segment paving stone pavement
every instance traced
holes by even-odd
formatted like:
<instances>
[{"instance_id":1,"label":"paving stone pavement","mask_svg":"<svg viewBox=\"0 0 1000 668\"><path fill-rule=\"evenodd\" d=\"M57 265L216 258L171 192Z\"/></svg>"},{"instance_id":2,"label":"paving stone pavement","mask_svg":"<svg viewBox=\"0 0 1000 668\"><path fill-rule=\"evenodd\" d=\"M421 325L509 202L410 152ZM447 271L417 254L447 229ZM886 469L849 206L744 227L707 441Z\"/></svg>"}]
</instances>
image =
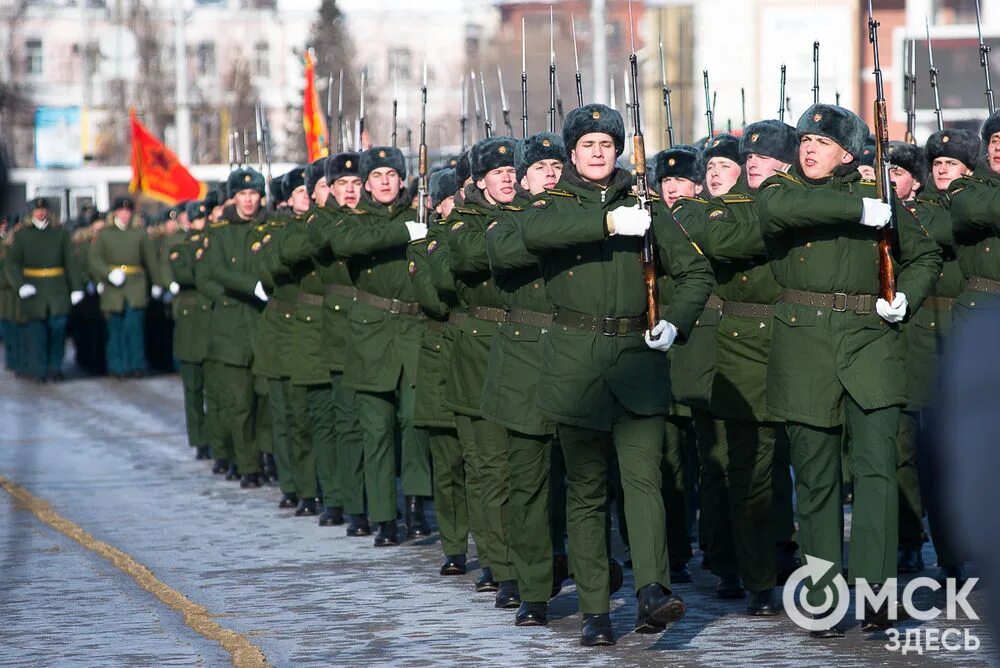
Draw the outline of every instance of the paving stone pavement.
<instances>
[{"instance_id":1,"label":"paving stone pavement","mask_svg":"<svg viewBox=\"0 0 1000 668\"><path fill-rule=\"evenodd\" d=\"M491 595L472 592L475 571L462 579L437 576L442 553L435 538L376 551L368 539L345 538L343 528L326 528L277 508L277 488L246 491L209 473L205 462L196 462L184 439L180 381L172 376L124 382L107 379L77 379L55 385L31 385L0 372L0 474L51 504L59 514L148 567L160 580L209 610L222 626L248 636L274 666L415 666L488 665L605 666L609 664L662 666L759 665L789 666L922 665L933 662L965 666L997 664L995 648L982 622L959 621L983 640L980 650L903 656L885 649L885 640L868 640L855 628L841 641L812 641L787 618L757 620L741 614L745 603L715 600L713 578L692 560L695 583L675 587L688 604L688 616L660 636L629 634L635 611L630 579L612 602L618 646L590 651L576 644L580 618L571 582L553 603L549 628L514 628L512 611L494 610ZM231 662L226 651L186 626L181 617L99 556L36 519L5 493L0 498L0 665L146 666L173 665L225 666ZM933 549L926 547L925 562L934 564ZM931 622L922 628L946 628L945 622Z\"/></svg>"}]
</instances>

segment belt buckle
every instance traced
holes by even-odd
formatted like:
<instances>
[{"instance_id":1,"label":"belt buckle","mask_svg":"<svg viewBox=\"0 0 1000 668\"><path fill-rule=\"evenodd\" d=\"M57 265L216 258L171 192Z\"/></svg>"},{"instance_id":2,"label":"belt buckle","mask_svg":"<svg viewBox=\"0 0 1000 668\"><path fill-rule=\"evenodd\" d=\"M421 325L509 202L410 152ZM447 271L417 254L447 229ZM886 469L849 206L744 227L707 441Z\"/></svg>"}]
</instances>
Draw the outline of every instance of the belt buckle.
<instances>
[{"instance_id":1,"label":"belt buckle","mask_svg":"<svg viewBox=\"0 0 1000 668\"><path fill-rule=\"evenodd\" d=\"M603 318L601 322L600 332L603 336L612 337L617 336L618 319L614 318Z\"/></svg>"},{"instance_id":2,"label":"belt buckle","mask_svg":"<svg viewBox=\"0 0 1000 668\"><path fill-rule=\"evenodd\" d=\"M617 335L624 336L628 334L630 330L631 323L629 319L625 318L618 319Z\"/></svg>"},{"instance_id":3,"label":"belt buckle","mask_svg":"<svg viewBox=\"0 0 1000 668\"><path fill-rule=\"evenodd\" d=\"M390 304L389 307L388 312L392 314L400 314L401 304L400 300L394 298L390 300Z\"/></svg>"},{"instance_id":4,"label":"belt buckle","mask_svg":"<svg viewBox=\"0 0 1000 668\"><path fill-rule=\"evenodd\" d=\"M845 293L833 293L833 299L832 310L836 312L845 312L847 309L847 301L848 295Z\"/></svg>"}]
</instances>

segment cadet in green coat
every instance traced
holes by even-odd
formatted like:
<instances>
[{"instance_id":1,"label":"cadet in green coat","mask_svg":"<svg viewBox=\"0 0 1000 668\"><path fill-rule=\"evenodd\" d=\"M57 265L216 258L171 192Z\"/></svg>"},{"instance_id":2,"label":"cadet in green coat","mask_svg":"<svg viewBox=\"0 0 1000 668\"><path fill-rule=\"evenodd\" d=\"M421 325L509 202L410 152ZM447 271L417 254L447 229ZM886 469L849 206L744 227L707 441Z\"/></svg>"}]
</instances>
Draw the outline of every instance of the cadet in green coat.
<instances>
[{"instance_id":1,"label":"cadet in green coat","mask_svg":"<svg viewBox=\"0 0 1000 668\"><path fill-rule=\"evenodd\" d=\"M13 223L5 217L0 222L0 335L3 339L5 363L6 370L13 372L19 377L21 372L18 356L17 328L15 320L15 307L16 293L4 270L4 263L13 238Z\"/></svg>"},{"instance_id":2,"label":"cadet in green coat","mask_svg":"<svg viewBox=\"0 0 1000 668\"><path fill-rule=\"evenodd\" d=\"M174 325L173 346L173 356L177 360L184 393L185 416L189 446L196 448L196 457L201 460L210 458L210 445L205 422L205 388L203 362L207 354L212 302L197 291L194 274L195 254L201 246L202 236L206 221L206 211L200 206L189 218L191 228L183 240L170 246L165 253L171 278L170 291L174 295L172 304Z\"/></svg>"},{"instance_id":3,"label":"cadet in green coat","mask_svg":"<svg viewBox=\"0 0 1000 668\"><path fill-rule=\"evenodd\" d=\"M4 270L12 288L16 290L15 317L21 331L18 338L22 341L24 375L40 382L63 379L61 368L65 351L65 336L67 317L71 306L80 302L84 297L82 275L74 257L68 230L49 219L49 205L44 198L38 197L29 202L30 217L16 233L5 262Z\"/></svg>"},{"instance_id":4,"label":"cadet in green coat","mask_svg":"<svg viewBox=\"0 0 1000 668\"><path fill-rule=\"evenodd\" d=\"M855 488L848 579L862 578L877 586L896 574L898 501L896 481L896 437L900 409L905 403L904 357L898 324L909 314L909 302L919 305L930 291L941 268L940 251L905 206L885 204L875 198L874 183L862 181L856 167L869 128L853 112L831 105L818 104L808 109L798 121L799 148L798 165L801 176L779 173L765 181L757 196L758 215L774 273L784 291L776 307L768 368L767 411L786 420L797 485L798 512L803 553L832 562L837 573L842 564L842 525L840 451L844 428L851 438L851 464ZM891 303L879 296L878 242L881 229L894 215L897 222L897 294ZM887 604L866 613L863 630L878 630L890 626ZM811 604L820 605L826 592L806 583ZM811 632L826 637L843 634L836 628Z\"/></svg>"},{"instance_id":5,"label":"cadet in green coat","mask_svg":"<svg viewBox=\"0 0 1000 668\"><path fill-rule=\"evenodd\" d=\"M684 615L684 603L670 593L660 467L663 454L664 420L670 395L667 356L650 348L668 349L678 332L687 335L703 308L713 284L710 268L673 222L639 208L631 190L632 176L614 165L624 146L624 126L619 113L603 105L589 104L567 113L562 135L571 157L563 172L560 188L535 198L525 213L521 231L527 250L538 256L555 311L553 328L544 338L537 406L557 424L567 467L569 554L584 616L581 637L583 645L605 645L615 643L609 615L608 552L605 538L608 462L612 451L618 454L632 553L638 605L636 631L658 632ZM640 239L652 223L660 266L677 280L674 299L644 343L647 320L644 283L639 255Z\"/></svg>"},{"instance_id":6,"label":"cadet in green coat","mask_svg":"<svg viewBox=\"0 0 1000 668\"><path fill-rule=\"evenodd\" d=\"M367 150L360 157L360 175L366 191L357 208L359 214L346 217L332 231L331 246L336 254L350 258L351 270L358 292L350 312L344 382L357 391L359 419L364 439L364 467L369 519L379 524L374 546L398 545L394 441L397 418L402 429L401 450L404 494L420 497L431 496L429 444L413 425L414 386L421 333L427 321L416 301L407 271L406 245L426 235L426 226L417 222L401 185L406 172L403 154L396 148L381 146Z\"/></svg>"},{"instance_id":7,"label":"cadet in green coat","mask_svg":"<svg viewBox=\"0 0 1000 668\"><path fill-rule=\"evenodd\" d=\"M196 270L196 282L199 286L213 284L222 290L213 307L207 359L222 363L218 366L223 432L232 438L237 476L242 476L241 484L252 486L260 468L255 430L257 396L251 369L253 361L253 341L262 308L268 297L253 269L250 237L264 218L261 202L264 190L264 178L252 168L240 168L231 173L228 182L229 192L233 194L234 203L224 209L220 222L226 223L213 229L203 245L203 271Z\"/></svg>"},{"instance_id":8,"label":"cadet in green coat","mask_svg":"<svg viewBox=\"0 0 1000 668\"><path fill-rule=\"evenodd\" d=\"M101 310L107 322L107 357L108 373L120 379L128 376L139 377L146 371L145 342L145 311L152 287L161 296L165 284L152 240L142 226L133 226L134 202L129 197L120 197L113 204L110 224L97 234L88 251L88 263L91 275L98 281L98 290L101 295Z\"/></svg>"}]
</instances>

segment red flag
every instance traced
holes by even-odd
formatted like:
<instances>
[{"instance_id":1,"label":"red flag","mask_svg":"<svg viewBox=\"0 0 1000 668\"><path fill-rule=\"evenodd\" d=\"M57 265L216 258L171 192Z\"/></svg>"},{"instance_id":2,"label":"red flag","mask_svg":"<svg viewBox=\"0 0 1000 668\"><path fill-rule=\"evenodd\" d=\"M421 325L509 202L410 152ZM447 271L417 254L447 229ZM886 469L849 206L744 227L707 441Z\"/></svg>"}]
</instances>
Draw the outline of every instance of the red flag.
<instances>
[{"instance_id":1,"label":"red flag","mask_svg":"<svg viewBox=\"0 0 1000 668\"><path fill-rule=\"evenodd\" d=\"M207 192L207 186L193 177L190 173L178 160L175 154L154 136L138 121L134 109L130 109L132 148L132 177L129 187L130 192L137 192L172 205L188 200L202 200Z\"/></svg>"},{"instance_id":2,"label":"red flag","mask_svg":"<svg viewBox=\"0 0 1000 668\"><path fill-rule=\"evenodd\" d=\"M314 51L311 47L306 53L304 58L305 66L305 81L303 107L303 122L307 151L308 163L328 155L328 134L325 117L320 110L319 99L314 80L315 58Z\"/></svg>"}]
</instances>

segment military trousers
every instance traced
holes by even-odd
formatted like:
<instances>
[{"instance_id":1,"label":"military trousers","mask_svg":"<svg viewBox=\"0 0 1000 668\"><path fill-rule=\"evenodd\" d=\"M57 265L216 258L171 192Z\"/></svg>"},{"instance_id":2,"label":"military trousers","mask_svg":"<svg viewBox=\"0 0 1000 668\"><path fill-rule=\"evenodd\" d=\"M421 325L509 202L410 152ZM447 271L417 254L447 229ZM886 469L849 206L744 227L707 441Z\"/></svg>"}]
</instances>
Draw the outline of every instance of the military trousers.
<instances>
[{"instance_id":1,"label":"military trousers","mask_svg":"<svg viewBox=\"0 0 1000 668\"><path fill-rule=\"evenodd\" d=\"M205 433L212 451L212 456L216 459L225 460L230 462L234 461L233 439L224 418L224 410L223 406L225 392L223 363L212 360L205 360L202 365L203 371L206 403L205 424Z\"/></svg>"},{"instance_id":2,"label":"military trousers","mask_svg":"<svg viewBox=\"0 0 1000 668\"><path fill-rule=\"evenodd\" d=\"M290 469L296 491L300 498L317 498L316 462L313 444L313 432L310 416L309 387L286 382L284 390L286 409L286 438Z\"/></svg>"},{"instance_id":3,"label":"military trousers","mask_svg":"<svg viewBox=\"0 0 1000 668\"><path fill-rule=\"evenodd\" d=\"M476 446L476 437L472 417L465 415L455 414L456 433L461 447L461 456L464 464L465 476L465 489L468 511L468 519L470 531L476 546L477 556L481 568L491 567L489 549L490 547L485 535L484 522L484 511L482 497L482 487L481 458Z\"/></svg>"},{"instance_id":4,"label":"military trousers","mask_svg":"<svg viewBox=\"0 0 1000 668\"><path fill-rule=\"evenodd\" d=\"M561 447L557 435L553 435L550 449L550 490L549 499L550 517L549 522L553 555L566 555L567 529L566 483L566 466Z\"/></svg>"},{"instance_id":5,"label":"military trousers","mask_svg":"<svg viewBox=\"0 0 1000 668\"><path fill-rule=\"evenodd\" d=\"M794 519L793 496L793 483L792 479L790 447L786 429L783 438L778 438L775 443L774 450L773 490L774 500L772 505L774 516L775 542L779 545L787 545L796 541L796 528Z\"/></svg>"},{"instance_id":6,"label":"military trousers","mask_svg":"<svg viewBox=\"0 0 1000 668\"><path fill-rule=\"evenodd\" d=\"M145 339L145 309L137 309L126 304L122 312L106 314L107 330L106 351L107 369L110 374L122 375L146 370Z\"/></svg>"},{"instance_id":7,"label":"military trousers","mask_svg":"<svg viewBox=\"0 0 1000 668\"><path fill-rule=\"evenodd\" d=\"M655 582L669 588L668 555L666 539L666 521L661 492L661 468L665 430L663 416L636 416L616 404L614 421L610 433L560 424L558 430L567 470L567 516L570 566L576 581L582 614L609 613L608 545L605 538L608 507L608 478L612 453L618 456L632 554L635 590Z\"/></svg>"},{"instance_id":8,"label":"military trousers","mask_svg":"<svg viewBox=\"0 0 1000 668\"><path fill-rule=\"evenodd\" d=\"M186 428L189 447L201 447L209 444L205 426L205 385L203 367L202 363L181 361L178 366L183 389Z\"/></svg>"},{"instance_id":9,"label":"military trousers","mask_svg":"<svg viewBox=\"0 0 1000 668\"><path fill-rule=\"evenodd\" d=\"M331 374L331 387L333 406L334 431L336 442L336 454L343 509L348 514L360 515L365 513L364 479L364 441L358 419L358 410L356 392L344 383L343 373L336 372Z\"/></svg>"},{"instance_id":10,"label":"military trousers","mask_svg":"<svg viewBox=\"0 0 1000 668\"><path fill-rule=\"evenodd\" d=\"M774 489L773 480L775 444L780 440L788 439L782 423L760 423L742 420L728 419L724 425L726 437L728 461L727 473L730 522L738 564L738 572L747 591L760 591L772 588L776 585Z\"/></svg>"},{"instance_id":11,"label":"military trousers","mask_svg":"<svg viewBox=\"0 0 1000 668\"><path fill-rule=\"evenodd\" d=\"M530 435L508 430L509 449L508 454L509 498L508 518L509 552L518 584L521 600L529 602L548 602L553 582L553 553L550 520L550 485L552 437L547 435Z\"/></svg>"},{"instance_id":12,"label":"military trousers","mask_svg":"<svg viewBox=\"0 0 1000 668\"><path fill-rule=\"evenodd\" d=\"M730 511L731 507L728 472L729 466L729 453L725 423L704 410L694 409L693 414L700 465L699 483L700 519L700 541L704 548L711 567L711 572L720 577L738 575L739 569Z\"/></svg>"},{"instance_id":13,"label":"military trousers","mask_svg":"<svg viewBox=\"0 0 1000 668\"><path fill-rule=\"evenodd\" d=\"M497 581L514 580L516 576L510 553L509 511L510 483L508 458L509 452L508 432L505 428L479 417L471 419L474 438L474 456L477 461L476 469L479 476L479 500L482 505L482 540L486 543L490 569Z\"/></svg>"},{"instance_id":14,"label":"military trousers","mask_svg":"<svg viewBox=\"0 0 1000 668\"><path fill-rule=\"evenodd\" d=\"M427 429L433 465L433 494L435 511L442 548L445 555L463 555L467 553L469 530L469 511L466 493L466 478L462 448L456 429L437 427Z\"/></svg>"},{"instance_id":15,"label":"military trousers","mask_svg":"<svg viewBox=\"0 0 1000 668\"><path fill-rule=\"evenodd\" d=\"M0 328L2 332L4 346L5 368L9 371L20 373L19 345L18 326L11 320L4 320L0 322Z\"/></svg>"},{"instance_id":16,"label":"military trousers","mask_svg":"<svg viewBox=\"0 0 1000 668\"><path fill-rule=\"evenodd\" d=\"M25 356L23 369L25 374L35 379L43 379L50 375L61 371L65 350L65 341L67 316L50 316L45 319L30 320L22 326L21 333Z\"/></svg>"},{"instance_id":17,"label":"military trousers","mask_svg":"<svg viewBox=\"0 0 1000 668\"><path fill-rule=\"evenodd\" d=\"M220 379L222 417L226 432L232 440L235 464L239 475L256 473L259 469L259 452L256 442L255 428L257 396L254 390L254 376L249 368L222 363L219 369Z\"/></svg>"},{"instance_id":18,"label":"military trousers","mask_svg":"<svg viewBox=\"0 0 1000 668\"><path fill-rule=\"evenodd\" d=\"M272 447L277 471L279 488L282 494L288 495L297 494L288 447L286 414L287 408L285 396L288 379L274 378L268 378L268 399L272 420Z\"/></svg>"},{"instance_id":19,"label":"military trousers","mask_svg":"<svg viewBox=\"0 0 1000 668\"><path fill-rule=\"evenodd\" d=\"M255 441L260 454L273 454L273 418L269 398L269 388L267 378L261 375L254 375L255 406L255 418L254 425Z\"/></svg>"},{"instance_id":20,"label":"military trousers","mask_svg":"<svg viewBox=\"0 0 1000 668\"><path fill-rule=\"evenodd\" d=\"M843 517L840 456L843 437L851 439L850 467L854 483L854 496L849 557L849 581L861 578L872 584L883 584L887 578L896 576L898 532L898 487L896 481L896 441L900 409L895 407L865 411L848 395L844 402L843 427L825 428L791 422L786 425L795 474L802 553L830 561L834 564L832 572L840 573L842 567ZM822 604L826 591L821 587L807 593L811 605Z\"/></svg>"},{"instance_id":21,"label":"military trousers","mask_svg":"<svg viewBox=\"0 0 1000 668\"><path fill-rule=\"evenodd\" d=\"M936 554L938 567L946 568L962 567L967 558L968 548L964 546L953 525L948 500L943 496L949 491L946 485L942 483L943 471L950 465L948 459L949 453L938 439L939 427L934 422L937 418L934 409L925 409L921 414L916 441L917 470L920 478L921 497L926 511L930 535Z\"/></svg>"},{"instance_id":22,"label":"military trousers","mask_svg":"<svg viewBox=\"0 0 1000 668\"><path fill-rule=\"evenodd\" d=\"M920 414L916 411L900 411L900 417L897 438L897 464L896 477L899 490L899 548L920 550L925 538L923 527L923 508L920 490L920 482L917 467L916 445L918 434Z\"/></svg>"},{"instance_id":23,"label":"military trousers","mask_svg":"<svg viewBox=\"0 0 1000 668\"><path fill-rule=\"evenodd\" d=\"M666 515L667 541L671 567L680 567L687 564L692 556L691 538L688 519L688 493L685 475L684 451L689 419L670 415L665 421L665 445L661 468L662 482L661 493Z\"/></svg>"},{"instance_id":24,"label":"military trousers","mask_svg":"<svg viewBox=\"0 0 1000 668\"><path fill-rule=\"evenodd\" d=\"M312 434L312 443L314 452L316 476L318 481L323 505L327 508L343 508L343 496L342 481L339 463L335 425L335 413L333 389L331 384L309 385L307 389L309 416Z\"/></svg>"}]
</instances>

